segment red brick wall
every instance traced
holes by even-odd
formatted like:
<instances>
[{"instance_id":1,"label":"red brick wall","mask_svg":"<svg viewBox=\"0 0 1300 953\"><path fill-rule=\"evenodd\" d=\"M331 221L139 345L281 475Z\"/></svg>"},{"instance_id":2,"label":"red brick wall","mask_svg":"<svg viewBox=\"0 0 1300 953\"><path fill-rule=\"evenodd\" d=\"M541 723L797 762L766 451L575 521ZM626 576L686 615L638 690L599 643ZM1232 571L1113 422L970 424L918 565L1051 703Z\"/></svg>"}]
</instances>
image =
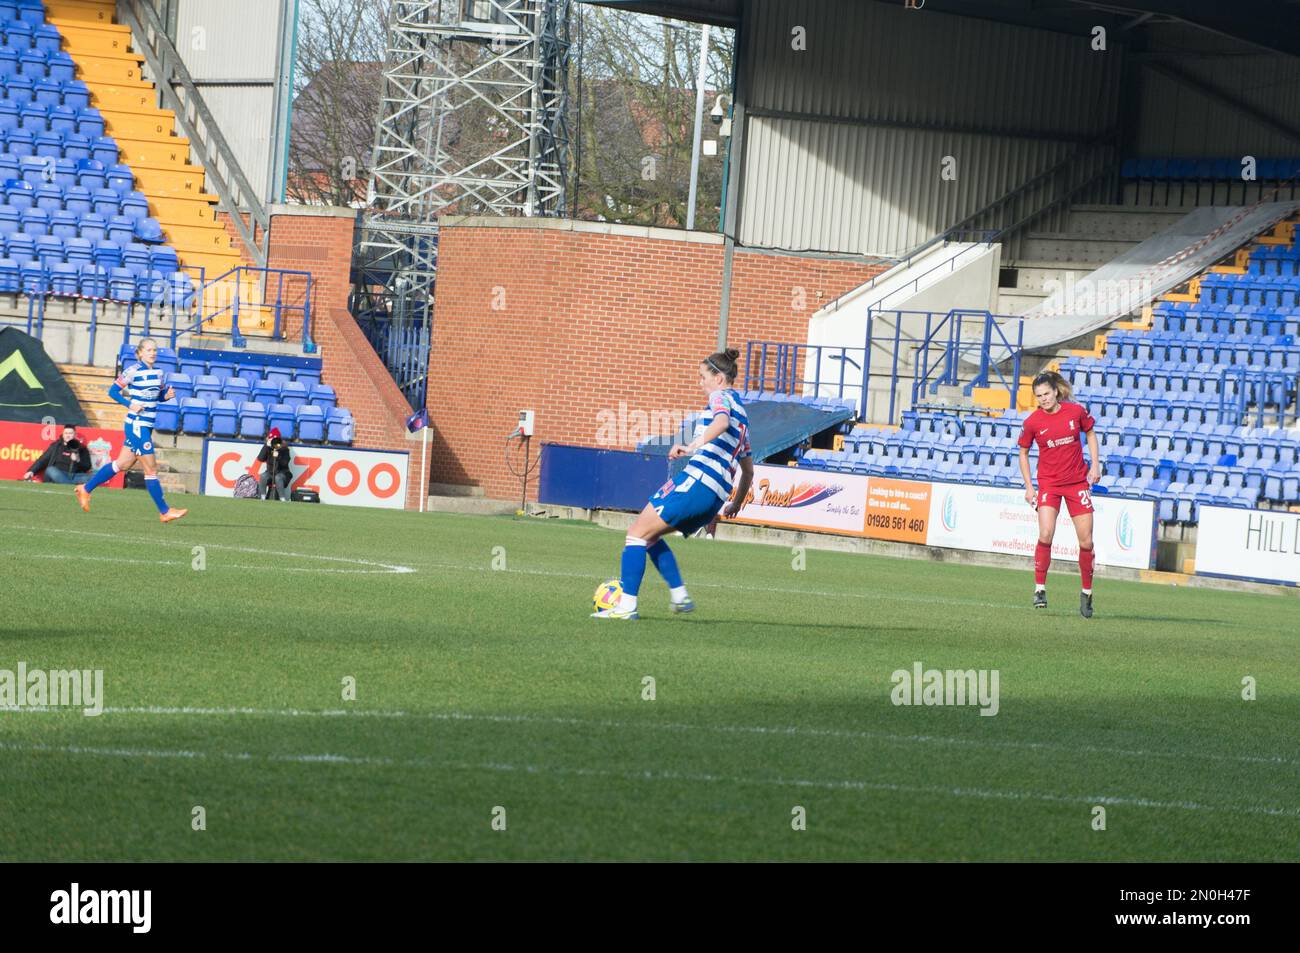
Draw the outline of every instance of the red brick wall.
<instances>
[{"instance_id":1,"label":"red brick wall","mask_svg":"<svg viewBox=\"0 0 1300 953\"><path fill-rule=\"evenodd\" d=\"M518 499L520 482L504 465L503 444L522 408L536 411L535 458L543 441L597 446L600 429L616 431L621 446L635 443L638 411L651 415L693 410L703 403L696 379L700 359L715 350L723 263L722 244L548 228L448 224L441 230L428 399L431 416L431 480L481 486L489 498ZM734 261L729 344L743 352L747 339L806 341L808 317L822 305L881 271L880 265L738 251ZM536 499L536 469L530 476L528 496Z\"/></svg>"},{"instance_id":2,"label":"red brick wall","mask_svg":"<svg viewBox=\"0 0 1300 953\"><path fill-rule=\"evenodd\" d=\"M222 211L216 211L215 216L216 221L222 225L230 239L231 249L239 254L242 264L255 267L256 263L249 254L229 213ZM261 238L261 228L255 225L254 230L256 239Z\"/></svg>"},{"instance_id":3,"label":"red brick wall","mask_svg":"<svg viewBox=\"0 0 1300 953\"><path fill-rule=\"evenodd\" d=\"M404 420L411 410L392 378L347 309L355 216L330 216L278 214L272 218L268 262L270 268L309 271L313 274L311 301L311 336L317 342L322 360L322 379L337 391L339 405L352 412L355 422L354 445L360 448L407 451L411 453L410 480L406 502L408 509L416 508L429 480L420 470L420 444L409 439ZM300 320L285 321L289 338L299 334Z\"/></svg>"}]
</instances>

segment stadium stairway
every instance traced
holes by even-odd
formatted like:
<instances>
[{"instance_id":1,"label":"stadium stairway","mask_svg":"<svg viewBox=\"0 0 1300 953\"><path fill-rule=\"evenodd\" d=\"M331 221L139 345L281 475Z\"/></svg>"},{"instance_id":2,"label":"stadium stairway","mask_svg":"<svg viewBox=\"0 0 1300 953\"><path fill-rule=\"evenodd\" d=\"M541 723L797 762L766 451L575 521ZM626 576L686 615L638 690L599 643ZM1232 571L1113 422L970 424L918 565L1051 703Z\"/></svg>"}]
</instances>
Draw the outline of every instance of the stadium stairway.
<instances>
[{"instance_id":1,"label":"stadium stairway","mask_svg":"<svg viewBox=\"0 0 1300 953\"><path fill-rule=\"evenodd\" d=\"M113 22L115 4L110 0L50 0L46 5L46 19L62 33L64 49L76 63L77 77L88 85L91 103L104 115L105 134L117 140L121 162L130 167L149 205L150 214L160 222L166 240L176 252L181 266L195 274L200 267L209 281L246 262L234 246L229 232L216 217L217 196L204 192L205 169L189 163L189 141L175 133L175 112L158 107L157 86L142 76L143 57L131 50L132 37L127 27ZM275 323L269 308L241 305L240 330L253 336L269 336ZM229 329L229 317L218 317L211 322L210 331Z\"/></svg>"},{"instance_id":2,"label":"stadium stairway","mask_svg":"<svg viewBox=\"0 0 1300 953\"><path fill-rule=\"evenodd\" d=\"M1051 284L1064 285L1071 274L1080 278L1176 222L1187 210L1175 207L1170 208L1080 204L1071 206L1064 232L1027 234L1019 258L1002 260L1002 276L1005 287L999 288L997 314L1019 315L1047 299Z\"/></svg>"},{"instance_id":3,"label":"stadium stairway","mask_svg":"<svg viewBox=\"0 0 1300 953\"><path fill-rule=\"evenodd\" d=\"M59 369L76 397L86 416L89 426L119 431L123 428L126 409L108 397L108 390L114 379L114 370L110 367L95 367L82 365L58 364Z\"/></svg>"}]
</instances>

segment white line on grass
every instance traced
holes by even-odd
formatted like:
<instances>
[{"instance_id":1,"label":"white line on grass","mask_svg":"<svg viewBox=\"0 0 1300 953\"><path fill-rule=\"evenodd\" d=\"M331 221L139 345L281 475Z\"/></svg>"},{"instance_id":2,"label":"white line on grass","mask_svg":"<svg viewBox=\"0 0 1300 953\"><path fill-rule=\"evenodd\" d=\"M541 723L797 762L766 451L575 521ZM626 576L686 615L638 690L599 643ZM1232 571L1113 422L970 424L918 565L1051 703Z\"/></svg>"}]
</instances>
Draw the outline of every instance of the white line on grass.
<instances>
[{"instance_id":1,"label":"white line on grass","mask_svg":"<svg viewBox=\"0 0 1300 953\"><path fill-rule=\"evenodd\" d=\"M7 524L0 524L0 529L31 532L43 535L52 533L100 538L122 542L181 547L187 549L200 544L207 549L259 555L344 563L356 566L375 567L366 569L327 569L270 565L258 566L230 565L224 568L360 574L403 574L417 572L413 567L357 558L275 551L222 544L198 543L194 541L172 540L79 530ZM42 557L24 553L15 554L31 558L105 558L82 556L78 554L49 554ZM132 562L114 557L109 561L118 562ZM220 561L210 564L210 568L221 567ZM181 565L174 562L161 562L156 564Z\"/></svg>"},{"instance_id":2,"label":"white line on grass","mask_svg":"<svg viewBox=\"0 0 1300 953\"><path fill-rule=\"evenodd\" d=\"M991 800L1037 801L1050 803L1125 806L1163 810L1201 811L1281 817L1300 817L1300 809L1263 806L1216 805L1190 801L1163 801L1133 796L1099 795L1071 795L1026 791L1004 791L975 788L916 785L848 779L758 778L656 770L626 771L527 764L438 762L426 759L390 759L329 753L258 755L247 752L214 752L0 743L0 750L19 752L83 755L111 757L196 760L205 759L250 762L322 764L460 770L616 779L634 782L676 782L810 788L825 790L869 791Z\"/></svg>"},{"instance_id":3,"label":"white line on grass","mask_svg":"<svg viewBox=\"0 0 1300 953\"><path fill-rule=\"evenodd\" d=\"M386 709L270 709L246 707L147 706L104 707L103 714L170 716L244 716L294 718L420 719L451 722L476 722L518 724L546 724L585 728L627 729L800 737L820 737L880 741L899 744L930 744L963 747L1091 754L1142 759L1158 758L1203 760L1234 763L1297 766L1300 760L1278 756L1260 756L1220 754L1189 750L1149 750L1000 739L970 738L864 730L791 726L715 725L669 722L640 722L555 716L454 712L420 712ZM35 706L5 707L0 712L65 712L70 709Z\"/></svg>"},{"instance_id":4,"label":"white line on grass","mask_svg":"<svg viewBox=\"0 0 1300 953\"><path fill-rule=\"evenodd\" d=\"M828 591L770 586L748 586L732 583L713 583L696 581L691 581L691 588L710 588L731 591L786 594L808 596L869 599L875 601L893 601L950 606L955 605L1001 609L1020 609L1027 607L1021 603L995 603L955 598L922 596L891 591L887 592L867 590L851 591ZM497 575L519 574L563 578L592 579L592 574L588 572L513 568L497 571L488 567L470 564L446 563L419 563L426 568L484 573L491 572Z\"/></svg>"}]
</instances>

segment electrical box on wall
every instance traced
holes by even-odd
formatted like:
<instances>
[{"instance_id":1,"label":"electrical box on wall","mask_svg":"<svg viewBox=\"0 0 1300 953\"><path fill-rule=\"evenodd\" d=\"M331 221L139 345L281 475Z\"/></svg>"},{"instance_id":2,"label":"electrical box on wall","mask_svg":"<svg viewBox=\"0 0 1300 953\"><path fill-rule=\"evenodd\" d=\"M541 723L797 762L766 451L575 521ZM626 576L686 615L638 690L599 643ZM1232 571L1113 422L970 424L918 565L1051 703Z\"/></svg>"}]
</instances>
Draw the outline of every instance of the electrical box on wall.
<instances>
[{"instance_id":1,"label":"electrical box on wall","mask_svg":"<svg viewBox=\"0 0 1300 953\"><path fill-rule=\"evenodd\" d=\"M520 410L518 417L518 433L522 436L526 436L530 437L534 435L534 410Z\"/></svg>"}]
</instances>

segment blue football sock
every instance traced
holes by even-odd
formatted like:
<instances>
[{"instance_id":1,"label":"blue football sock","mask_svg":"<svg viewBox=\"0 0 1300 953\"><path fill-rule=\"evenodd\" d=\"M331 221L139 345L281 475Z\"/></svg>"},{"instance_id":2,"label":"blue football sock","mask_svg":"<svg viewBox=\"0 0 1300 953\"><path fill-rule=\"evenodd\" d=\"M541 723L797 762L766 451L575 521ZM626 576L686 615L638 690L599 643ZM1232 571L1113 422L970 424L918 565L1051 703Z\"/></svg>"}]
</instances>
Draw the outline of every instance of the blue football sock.
<instances>
[{"instance_id":1,"label":"blue football sock","mask_svg":"<svg viewBox=\"0 0 1300 953\"><path fill-rule=\"evenodd\" d=\"M665 539L661 539L647 549L647 553L658 571L662 576L670 589L676 589L683 585L680 572L674 554Z\"/></svg>"},{"instance_id":2,"label":"blue football sock","mask_svg":"<svg viewBox=\"0 0 1300 953\"><path fill-rule=\"evenodd\" d=\"M145 481L146 487L161 515L168 511L168 506L165 502L161 486L156 476L146 476Z\"/></svg>"},{"instance_id":3,"label":"blue football sock","mask_svg":"<svg viewBox=\"0 0 1300 953\"><path fill-rule=\"evenodd\" d=\"M638 596L641 583L645 573L647 548L644 540L630 537L626 537L621 563L621 581L624 593L634 597Z\"/></svg>"},{"instance_id":4,"label":"blue football sock","mask_svg":"<svg viewBox=\"0 0 1300 953\"><path fill-rule=\"evenodd\" d=\"M116 462L110 462L105 464L100 468L96 472L84 485L84 488L88 494L103 483L111 479L119 471Z\"/></svg>"}]
</instances>

